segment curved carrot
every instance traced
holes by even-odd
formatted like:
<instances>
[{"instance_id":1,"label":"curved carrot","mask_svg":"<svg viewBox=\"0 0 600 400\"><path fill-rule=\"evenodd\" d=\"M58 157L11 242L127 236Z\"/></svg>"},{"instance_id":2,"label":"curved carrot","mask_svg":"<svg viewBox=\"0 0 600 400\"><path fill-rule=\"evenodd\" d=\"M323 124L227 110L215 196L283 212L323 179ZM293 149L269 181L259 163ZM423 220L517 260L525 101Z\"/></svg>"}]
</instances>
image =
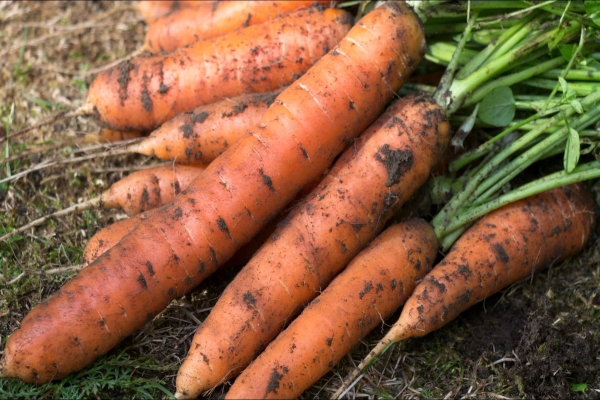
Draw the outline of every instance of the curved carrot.
<instances>
[{"instance_id":1,"label":"curved carrot","mask_svg":"<svg viewBox=\"0 0 600 400\"><path fill-rule=\"evenodd\" d=\"M439 105L427 96L409 96L394 103L337 161L328 175L286 219L285 224L273 234L273 239L266 243L228 286L211 312L198 329L177 377L177 397L192 398L234 376L252 360L281 330L285 322L301 311L303 305L312 300L383 227L395 209L405 203L415 191L428 179L432 167L443 154L450 137L448 123Z\"/></svg>"},{"instance_id":2,"label":"curved carrot","mask_svg":"<svg viewBox=\"0 0 600 400\"><path fill-rule=\"evenodd\" d=\"M422 220L412 219L388 228L372 241L366 249L359 253L317 298L311 302L293 322L271 342L255 361L248 366L236 380L225 398L237 399L282 398L295 398L325 374L367 334L403 304L419 281L432 267L436 257L438 245L436 236L430 224Z\"/></svg>"},{"instance_id":3,"label":"curved carrot","mask_svg":"<svg viewBox=\"0 0 600 400\"><path fill-rule=\"evenodd\" d=\"M210 164L200 176L170 204L161 208L140 224L117 244L76 276L45 302L32 309L8 340L0 363L1 375L39 383L61 378L84 367L116 345L124 337L143 326L174 299L188 292L208 276L282 210L298 191L328 167L337 155L374 121L418 63L425 49L423 28L417 16L404 3L388 2L366 15L331 52L322 58L306 73L281 93L264 115L256 130L242 137L227 151Z\"/></svg>"},{"instance_id":4,"label":"curved carrot","mask_svg":"<svg viewBox=\"0 0 600 400\"><path fill-rule=\"evenodd\" d=\"M576 254L587 244L595 219L593 198L581 185L570 185L545 192L505 206L490 213L465 232L456 242L444 259L430 272L416 288L404 307L399 319L385 336L351 374L345 378L342 386L333 397L338 397L342 392L374 358L378 356L393 343L413 337L420 337L442 327L468 308L513 283L530 276L537 270Z\"/></svg>"},{"instance_id":5,"label":"curved carrot","mask_svg":"<svg viewBox=\"0 0 600 400\"><path fill-rule=\"evenodd\" d=\"M101 124L114 129L127 130L151 130L180 113L204 104L247 93L272 91L289 84L302 74L341 39L347 33L352 21L351 15L342 10L328 9L321 11L310 9L285 15L265 23L251 26L214 39L199 42L164 57L160 56L144 57L127 61L98 75L89 88L87 103L93 105L95 115Z\"/></svg>"},{"instance_id":6,"label":"curved carrot","mask_svg":"<svg viewBox=\"0 0 600 400\"><path fill-rule=\"evenodd\" d=\"M191 111L185 112L164 123L147 138L142 141L129 146L127 150L166 160L175 160L179 162L192 162L209 163L222 153L243 135L255 127L281 90L272 92L251 94L224 100L198 107Z\"/></svg>"},{"instance_id":7,"label":"curved carrot","mask_svg":"<svg viewBox=\"0 0 600 400\"><path fill-rule=\"evenodd\" d=\"M332 3L331 0L295 0L293 1L237 1L211 2L200 7L177 10L153 21L146 33L144 46L145 50L153 53L164 52L171 52L199 40L204 40L220 36L244 27L262 23L271 20L279 15L320 3L328 5Z\"/></svg>"}]
</instances>

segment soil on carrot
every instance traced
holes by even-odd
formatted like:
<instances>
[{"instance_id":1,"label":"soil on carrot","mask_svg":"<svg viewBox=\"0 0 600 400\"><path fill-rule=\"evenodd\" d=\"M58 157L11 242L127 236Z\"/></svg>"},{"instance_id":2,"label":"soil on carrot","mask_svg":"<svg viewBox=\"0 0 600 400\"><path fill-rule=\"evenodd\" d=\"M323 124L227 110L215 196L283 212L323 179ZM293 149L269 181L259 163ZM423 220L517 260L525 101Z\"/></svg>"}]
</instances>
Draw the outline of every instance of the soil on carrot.
<instances>
[{"instance_id":1,"label":"soil on carrot","mask_svg":"<svg viewBox=\"0 0 600 400\"><path fill-rule=\"evenodd\" d=\"M600 228L582 255L545 270L474 307L437 332L399 345L387 351L347 393L348 398L374 395L383 398L462 398L595 399L600 393L600 259ZM85 102L86 91L94 76L85 72L121 58L141 46L146 27L130 2L93 1L87 2L37 2L9 1L0 2L0 138L56 112L74 109ZM86 135L100 129L91 117L83 117L57 122L7 142L2 139L1 147L0 182L0 234L52 212L97 195L132 170L159 163L151 158L138 156L99 156L110 144L86 141ZM37 387L8 379L0 379L0 398L121 398L165 398L174 391L175 376L196 329L236 272L235 268L215 274L185 298L176 301L143 328L84 371L57 383ZM82 250L89 239L98 229L127 216L119 211L93 210L52 220L0 244L0 353L8 338L33 306L52 294L80 268ZM365 339L329 373L304 394L303 398L326 397L334 392L347 372L365 356L388 328L383 325ZM86 161L42 167L48 162L64 160L88 154L97 155ZM225 385L212 392L210 397L223 397L229 386ZM41 169L17 177L20 172L35 167Z\"/></svg>"}]
</instances>

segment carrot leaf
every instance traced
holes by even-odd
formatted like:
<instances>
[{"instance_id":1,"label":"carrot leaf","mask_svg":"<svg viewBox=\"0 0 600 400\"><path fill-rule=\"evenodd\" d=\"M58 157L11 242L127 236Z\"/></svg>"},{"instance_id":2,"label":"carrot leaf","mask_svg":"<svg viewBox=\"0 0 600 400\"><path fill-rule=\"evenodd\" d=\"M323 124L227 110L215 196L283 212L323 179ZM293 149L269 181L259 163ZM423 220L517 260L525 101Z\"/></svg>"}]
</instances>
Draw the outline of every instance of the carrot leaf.
<instances>
[{"instance_id":1,"label":"carrot leaf","mask_svg":"<svg viewBox=\"0 0 600 400\"><path fill-rule=\"evenodd\" d=\"M495 127L503 127L508 125L514 118L516 109L515 102L512 91L508 86L502 86L494 89L487 94L481 101L479 109L479 118L485 123Z\"/></svg>"}]
</instances>

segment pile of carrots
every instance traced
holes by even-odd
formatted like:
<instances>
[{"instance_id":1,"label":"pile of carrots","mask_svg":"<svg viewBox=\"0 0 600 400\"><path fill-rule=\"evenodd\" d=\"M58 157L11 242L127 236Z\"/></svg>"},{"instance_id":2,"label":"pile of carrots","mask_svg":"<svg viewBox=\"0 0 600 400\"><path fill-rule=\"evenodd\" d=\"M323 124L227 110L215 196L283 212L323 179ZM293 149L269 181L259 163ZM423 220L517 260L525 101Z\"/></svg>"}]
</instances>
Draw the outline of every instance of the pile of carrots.
<instances>
[{"instance_id":1,"label":"pile of carrots","mask_svg":"<svg viewBox=\"0 0 600 400\"><path fill-rule=\"evenodd\" d=\"M346 378L335 396L341 396L369 363L396 342L436 331L469 307L538 270L578 253L586 245L595 221L594 201L582 181L599 177L600 166L590 163L569 168L580 175L542 177L508 194L500 189L524 167L518 163L520 151L489 152L481 165L465 173L464 193L456 193L430 222L416 217L395 221L402 208L448 158L454 121L467 102L466 96L514 66L508 56L528 58L553 38L541 32L525 50L495 54L491 49L478 66L459 60L478 13L468 24L433 97L421 81L406 82L427 56L425 9L414 10L402 1L362 4L360 19L330 1L205 2L141 1L139 11L150 26L143 49L154 54L132 58L99 74L91 85L86 105L76 112L91 114L100 125L111 130L152 132L145 138L136 139L123 150L169 161L169 165L133 173L98 197L65 212L98 206L121 207L131 218L107 227L91 238L83 256L88 264L59 291L30 311L8 340L0 365L0 376L41 384L83 369L160 313L170 302L190 292L216 270L235 262L245 264L199 327L177 375L177 398L195 398L230 380L229 398L295 398L317 381L372 330L402 307L400 319L359 367ZM583 111L559 108L561 122L573 114L572 128L582 132L598 118L596 94L578 100ZM468 77L453 74L461 67L486 76L472 88ZM513 170L495 179L494 167L513 165ZM563 145L558 140L539 151L545 156ZM572 25L562 36L569 41L580 32ZM536 139L523 145L527 152L544 142ZM21 232L46 221L47 217L22 228Z\"/></svg>"}]
</instances>

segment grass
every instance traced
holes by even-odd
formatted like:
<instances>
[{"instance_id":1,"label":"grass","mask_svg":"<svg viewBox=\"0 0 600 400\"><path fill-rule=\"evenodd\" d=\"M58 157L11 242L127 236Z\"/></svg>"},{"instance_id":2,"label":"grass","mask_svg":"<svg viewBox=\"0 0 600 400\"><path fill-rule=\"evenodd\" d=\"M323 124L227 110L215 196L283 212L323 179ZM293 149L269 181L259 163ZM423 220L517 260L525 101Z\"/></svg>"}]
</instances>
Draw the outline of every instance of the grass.
<instances>
[{"instance_id":1,"label":"grass","mask_svg":"<svg viewBox=\"0 0 600 400\"><path fill-rule=\"evenodd\" d=\"M596 398L600 392L600 296L596 296L600 281L600 231L583 254L537 275L530 281L520 283L472 308L441 330L425 337L411 340L387 352L349 392L348 397L407 398ZM138 48L143 39L144 26L130 9L112 14L111 23L127 23L127 33L105 26L72 32L66 30L42 43L24 47L24 42L47 34L49 29L38 24L55 18L62 27L83 23L119 7L128 8L127 2L55 2L50 5L34 2L14 2L0 5L0 20L3 24L0 48L11 49L3 61L7 67L1 72L0 117L5 133L18 130L61 108L75 108L85 100L85 91L91 77L62 74L54 71L84 71L101 66ZM176 371L186 353L197 325L194 320L203 320L234 272L222 270L187 296L174 302L152 321L88 368L61 381L39 386L0 378L0 398L22 399L87 398L168 398L173 391ZM52 221L0 244L0 349L30 309L53 293L77 271L70 268L80 263L80 255L88 239L99 229L125 216L115 211L91 210ZM128 169L147 161L143 157L119 156L34 172L18 180L0 184L0 232L16 228L40 216L96 195L120 178ZM42 143L60 143L98 129L90 118L57 123L2 145L2 157L13 156ZM368 336L328 374L304 394L303 398L321 398L333 393L347 372L362 359L385 332L386 327L381 327ZM54 156L67 157L78 145L66 145L47 152L35 154L7 163L0 162L0 179ZM229 387L225 385L213 391L212 397L222 397ZM103 172L109 168L121 168L123 172ZM38 23L25 31L21 24ZM561 371L552 370L553 364L563 366Z\"/></svg>"}]
</instances>

